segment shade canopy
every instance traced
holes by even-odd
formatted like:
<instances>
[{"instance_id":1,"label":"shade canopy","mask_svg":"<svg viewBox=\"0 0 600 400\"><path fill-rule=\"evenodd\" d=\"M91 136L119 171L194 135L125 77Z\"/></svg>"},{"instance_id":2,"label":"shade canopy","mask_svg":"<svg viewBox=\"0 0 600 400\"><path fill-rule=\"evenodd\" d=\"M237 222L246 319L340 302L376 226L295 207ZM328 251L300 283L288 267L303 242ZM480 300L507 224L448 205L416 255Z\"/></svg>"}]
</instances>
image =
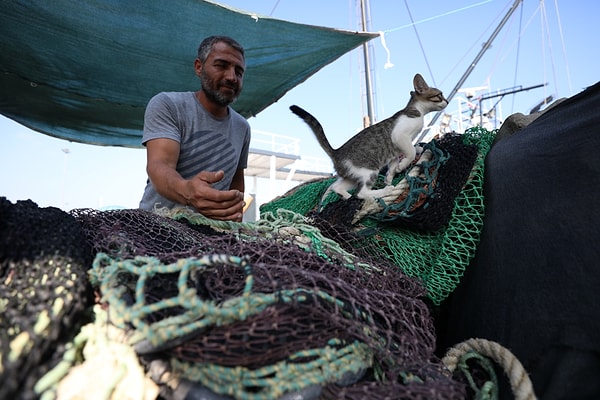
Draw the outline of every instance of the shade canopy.
<instances>
[{"instance_id":1,"label":"shade canopy","mask_svg":"<svg viewBox=\"0 0 600 400\"><path fill-rule=\"evenodd\" d=\"M196 90L200 84L192 69L200 40L209 35L229 35L245 46L247 67L243 93L233 107L246 118L255 115L326 65L377 35L373 33L360 33L294 23L248 13L208 1L188 0L54 0L50 1L12 0L3 3L0 21L0 113L32 129L53 136L77 142L101 145L140 147L144 108L152 96L161 91L179 91Z\"/></svg>"}]
</instances>

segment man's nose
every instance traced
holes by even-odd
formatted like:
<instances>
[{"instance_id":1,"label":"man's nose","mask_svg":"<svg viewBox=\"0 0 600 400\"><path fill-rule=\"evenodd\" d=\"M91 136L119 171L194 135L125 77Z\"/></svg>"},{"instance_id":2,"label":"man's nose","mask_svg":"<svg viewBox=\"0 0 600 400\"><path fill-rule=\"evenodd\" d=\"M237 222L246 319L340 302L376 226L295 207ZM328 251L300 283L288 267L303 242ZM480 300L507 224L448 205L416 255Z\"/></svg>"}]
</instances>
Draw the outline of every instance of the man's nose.
<instances>
[{"instance_id":1,"label":"man's nose","mask_svg":"<svg viewBox=\"0 0 600 400\"><path fill-rule=\"evenodd\" d=\"M226 79L230 81L237 82L238 78L236 73L235 68L228 68L226 71Z\"/></svg>"}]
</instances>

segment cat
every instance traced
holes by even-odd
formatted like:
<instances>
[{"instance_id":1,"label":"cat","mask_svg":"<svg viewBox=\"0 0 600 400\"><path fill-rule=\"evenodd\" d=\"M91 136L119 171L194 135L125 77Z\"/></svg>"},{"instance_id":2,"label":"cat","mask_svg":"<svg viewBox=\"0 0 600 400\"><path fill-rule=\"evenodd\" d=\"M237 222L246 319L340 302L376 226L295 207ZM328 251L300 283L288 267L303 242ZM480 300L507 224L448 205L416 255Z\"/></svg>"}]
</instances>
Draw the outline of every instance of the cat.
<instances>
[{"instance_id":1,"label":"cat","mask_svg":"<svg viewBox=\"0 0 600 400\"><path fill-rule=\"evenodd\" d=\"M416 156L416 150L412 142L421 131L424 124L424 115L430 112L444 109L449 104L439 89L429 87L421 75L416 73L413 80L414 91L410 92L410 99L406 107L388 118L364 129L357 134L336 150L332 148L319 121L309 113L296 105L290 106L290 110L307 123L315 135L320 145L332 161L339 178L325 192L321 201L333 190L343 198L348 199L352 196L348 191L357 187L356 197L362 199L382 197L388 193L385 189L372 190L372 186L382 168L388 165L388 170L385 180L385 185L390 185L396 173L402 172L413 162ZM400 155L404 156L400 162Z\"/></svg>"}]
</instances>

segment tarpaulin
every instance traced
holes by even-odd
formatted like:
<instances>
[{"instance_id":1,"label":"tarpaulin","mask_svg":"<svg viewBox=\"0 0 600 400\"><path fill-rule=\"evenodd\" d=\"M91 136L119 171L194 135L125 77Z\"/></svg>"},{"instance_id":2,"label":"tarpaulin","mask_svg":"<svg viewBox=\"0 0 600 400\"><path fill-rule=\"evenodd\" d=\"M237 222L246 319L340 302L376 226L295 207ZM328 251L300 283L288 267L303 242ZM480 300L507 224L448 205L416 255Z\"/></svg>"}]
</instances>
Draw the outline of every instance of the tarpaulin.
<instances>
[{"instance_id":1,"label":"tarpaulin","mask_svg":"<svg viewBox=\"0 0 600 400\"><path fill-rule=\"evenodd\" d=\"M246 118L255 115L326 65L377 35L299 24L244 12L209 1L187 0L59 0L47 1L16 0L3 2L0 20L0 113L32 129L53 136L73 141L102 145L138 147L140 143L144 109L149 99L158 92L197 90L200 85L192 67L200 41L208 35L229 35L245 46L247 70L242 94L233 107Z\"/></svg>"}]
</instances>

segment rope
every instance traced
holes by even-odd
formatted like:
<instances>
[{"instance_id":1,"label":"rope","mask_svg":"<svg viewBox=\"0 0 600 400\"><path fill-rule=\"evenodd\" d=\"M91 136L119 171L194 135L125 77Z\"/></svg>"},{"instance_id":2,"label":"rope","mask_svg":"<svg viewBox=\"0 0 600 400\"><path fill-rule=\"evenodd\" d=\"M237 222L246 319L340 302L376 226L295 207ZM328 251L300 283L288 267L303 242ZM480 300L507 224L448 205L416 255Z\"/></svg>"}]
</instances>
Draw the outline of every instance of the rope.
<instances>
[{"instance_id":1,"label":"rope","mask_svg":"<svg viewBox=\"0 0 600 400\"><path fill-rule=\"evenodd\" d=\"M509 379L510 384L516 400L535 400L536 398L531 381L521 362L506 348L497 343L483 339L473 338L460 343L449 349L442 361L443 364L453 373L461 362L463 357L470 352L476 352L488 357L501 366Z\"/></svg>"},{"instance_id":2,"label":"rope","mask_svg":"<svg viewBox=\"0 0 600 400\"><path fill-rule=\"evenodd\" d=\"M358 267L368 271L377 268L366 263L357 261L355 256L343 249L339 243L323 235L318 227L311 225L311 221L301 214L281 208L271 212L264 212L259 220L254 222L236 222L212 220L187 208L176 208L171 210L165 209L154 210L157 214L177 220L184 219L195 225L205 225L222 232L236 232L242 240L250 241L259 240L259 238L288 239L301 248L307 251L313 251L322 258L327 260L338 259L344 265L353 270Z\"/></svg>"},{"instance_id":3,"label":"rope","mask_svg":"<svg viewBox=\"0 0 600 400\"><path fill-rule=\"evenodd\" d=\"M95 317L95 321L84 326L72 342L68 343L62 360L37 381L33 389L41 400L92 398L99 400L123 399L138 400L147 400L157 398L159 391L158 386L145 375L144 369L132 347L127 343L129 339L127 333L111 324L108 317L108 312L99 305L95 305L93 309ZM96 384L102 382L101 387ZM92 397L90 391L94 392Z\"/></svg>"},{"instance_id":4,"label":"rope","mask_svg":"<svg viewBox=\"0 0 600 400\"><path fill-rule=\"evenodd\" d=\"M570 72L567 58L565 45L563 32L558 4L559 3L555 0L556 15L560 36L563 54L563 57L565 61L565 66L569 87L569 92L572 96L573 91Z\"/></svg>"},{"instance_id":5,"label":"rope","mask_svg":"<svg viewBox=\"0 0 600 400\"><path fill-rule=\"evenodd\" d=\"M410 9L406 0L404 0L405 5L409 16L411 21L411 24L413 28L422 53L426 64L430 75L432 80L435 87L437 87L437 83L436 82L424 48L417 29L413 18Z\"/></svg>"},{"instance_id":6,"label":"rope","mask_svg":"<svg viewBox=\"0 0 600 400\"><path fill-rule=\"evenodd\" d=\"M287 359L272 365L256 369L252 369L240 366L234 367L227 367L214 364L197 362L193 363L179 360L175 357L170 360L172 368L176 371L185 371L185 376L193 382L200 382L207 388L217 394L231 396L236 399L245 400L268 400L288 398L303 399L302 391L314 386L319 387L332 382L341 382L349 378L358 380L363 374L365 370L373 365L373 354L367 345L358 341L344 346L339 339L332 339L327 347L302 350L292 355Z\"/></svg>"},{"instance_id":7,"label":"rope","mask_svg":"<svg viewBox=\"0 0 600 400\"><path fill-rule=\"evenodd\" d=\"M402 194L411 189L411 185L409 181L415 182L416 178L425 179L424 172L421 164L430 162L433 156L431 150L425 150L419 159L402 180L393 186L388 186L376 192L382 197L365 199L364 205L356 214L352 223L356 223L367 215L378 213L382 213L381 220L387 212L390 205ZM408 196L406 202L412 205L415 199ZM411 195L418 197L416 189Z\"/></svg>"}]
</instances>

